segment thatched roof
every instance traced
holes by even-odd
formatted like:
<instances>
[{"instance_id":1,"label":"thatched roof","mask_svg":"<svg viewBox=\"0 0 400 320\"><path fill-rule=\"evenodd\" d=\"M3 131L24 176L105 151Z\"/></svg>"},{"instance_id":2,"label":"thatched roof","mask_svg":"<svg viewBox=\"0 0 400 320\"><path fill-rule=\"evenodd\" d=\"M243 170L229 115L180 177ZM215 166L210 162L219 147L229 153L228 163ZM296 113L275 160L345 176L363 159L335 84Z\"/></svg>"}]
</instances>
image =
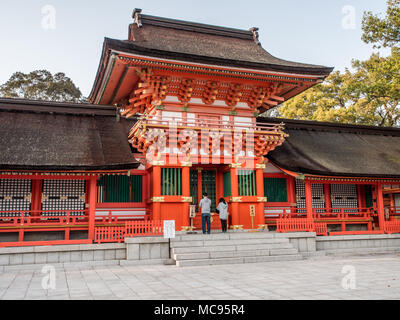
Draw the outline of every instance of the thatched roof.
<instances>
[{"instance_id":1,"label":"thatched roof","mask_svg":"<svg viewBox=\"0 0 400 320\"><path fill-rule=\"evenodd\" d=\"M284 122L286 131L289 135L283 145L270 152L267 157L274 163L284 169L300 173L322 175L339 176L395 178L400 178L400 129L369 126L364 126L317 122L267 118L258 118L258 122Z\"/></svg>"},{"instance_id":2,"label":"thatched roof","mask_svg":"<svg viewBox=\"0 0 400 320\"><path fill-rule=\"evenodd\" d=\"M131 53L142 54L163 58L176 59L191 62L208 63L214 65L231 66L273 71L288 72L324 76L329 75L333 68L284 60L274 57L259 44L257 29L252 30L242 30L184 21L165 18L141 14L138 10L135 15L135 23L130 25L130 40L124 41L105 38L105 48Z\"/></svg>"},{"instance_id":3,"label":"thatched roof","mask_svg":"<svg viewBox=\"0 0 400 320\"><path fill-rule=\"evenodd\" d=\"M127 138L129 127L124 119L116 120L116 108L111 106L101 106L85 104L61 103L5 99L0 99L0 170L41 170L121 170L137 168L139 164L133 157Z\"/></svg>"}]
</instances>

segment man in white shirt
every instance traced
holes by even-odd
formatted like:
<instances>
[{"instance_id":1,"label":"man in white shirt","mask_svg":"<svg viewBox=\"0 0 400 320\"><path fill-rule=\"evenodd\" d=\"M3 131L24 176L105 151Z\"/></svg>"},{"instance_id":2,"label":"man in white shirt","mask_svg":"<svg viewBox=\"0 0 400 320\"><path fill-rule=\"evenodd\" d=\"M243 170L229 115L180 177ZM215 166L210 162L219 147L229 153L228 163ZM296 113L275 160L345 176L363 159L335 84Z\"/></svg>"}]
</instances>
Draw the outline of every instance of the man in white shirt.
<instances>
[{"instance_id":1,"label":"man in white shirt","mask_svg":"<svg viewBox=\"0 0 400 320\"><path fill-rule=\"evenodd\" d=\"M208 197L208 193L203 193L203 199L200 201L199 206L201 208L202 218L202 228L203 234L210 234L211 228L211 220L210 222L211 216L211 201Z\"/></svg>"}]
</instances>

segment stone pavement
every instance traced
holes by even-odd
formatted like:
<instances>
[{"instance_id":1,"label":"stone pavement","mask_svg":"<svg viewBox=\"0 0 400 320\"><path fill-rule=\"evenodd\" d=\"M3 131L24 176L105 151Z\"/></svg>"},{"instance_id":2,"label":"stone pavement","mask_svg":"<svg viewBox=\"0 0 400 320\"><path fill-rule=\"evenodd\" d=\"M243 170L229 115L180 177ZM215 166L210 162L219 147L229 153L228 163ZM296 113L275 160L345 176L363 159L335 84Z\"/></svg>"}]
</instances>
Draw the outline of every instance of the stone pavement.
<instances>
[{"instance_id":1,"label":"stone pavement","mask_svg":"<svg viewBox=\"0 0 400 320\"><path fill-rule=\"evenodd\" d=\"M0 273L0 299L134 299L143 299L147 300L160 299L178 300L197 299L217 300L222 299L297 299L400 299L400 256L396 255L377 256L362 257L322 257L290 262L276 262L198 267L180 267L163 265L153 266L74 266L55 269L55 289L51 288L44 290L42 284L46 286L52 285L50 273L42 273L42 266L38 266L35 270L19 270Z\"/></svg>"}]
</instances>

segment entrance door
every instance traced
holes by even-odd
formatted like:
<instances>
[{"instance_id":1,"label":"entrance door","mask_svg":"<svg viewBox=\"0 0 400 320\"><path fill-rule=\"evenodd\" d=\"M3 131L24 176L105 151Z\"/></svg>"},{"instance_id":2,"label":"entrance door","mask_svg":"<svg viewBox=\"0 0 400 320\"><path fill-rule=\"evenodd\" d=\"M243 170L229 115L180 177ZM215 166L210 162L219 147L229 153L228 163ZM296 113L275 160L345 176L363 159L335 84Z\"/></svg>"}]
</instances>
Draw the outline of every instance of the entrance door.
<instances>
[{"instance_id":1,"label":"entrance door","mask_svg":"<svg viewBox=\"0 0 400 320\"><path fill-rule=\"evenodd\" d=\"M207 170L203 170L202 173L202 189L201 196L205 191L208 195L209 200L210 199L212 203L211 208L211 212L215 212L216 208L217 195L216 194L216 171Z\"/></svg>"},{"instance_id":2,"label":"entrance door","mask_svg":"<svg viewBox=\"0 0 400 320\"><path fill-rule=\"evenodd\" d=\"M195 169L190 171L190 194L192 198L192 204L196 206L196 211L199 212L198 204L202 197L202 195L205 191L208 195L208 197L212 202L211 211L215 213L217 197L216 190L216 170L203 170L205 169L199 170Z\"/></svg>"}]
</instances>

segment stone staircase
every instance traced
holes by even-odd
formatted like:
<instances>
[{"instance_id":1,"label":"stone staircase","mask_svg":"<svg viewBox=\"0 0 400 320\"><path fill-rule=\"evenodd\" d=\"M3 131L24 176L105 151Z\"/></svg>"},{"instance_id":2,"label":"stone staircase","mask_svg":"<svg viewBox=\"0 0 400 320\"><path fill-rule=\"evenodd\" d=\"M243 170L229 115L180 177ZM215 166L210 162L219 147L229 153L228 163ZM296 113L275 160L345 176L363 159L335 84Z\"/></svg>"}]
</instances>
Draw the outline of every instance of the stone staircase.
<instances>
[{"instance_id":1,"label":"stone staircase","mask_svg":"<svg viewBox=\"0 0 400 320\"><path fill-rule=\"evenodd\" d=\"M177 266L199 266L225 264L248 263L279 261L301 260L303 258L296 248L290 243L289 238L285 237L281 234L262 232L232 232L224 234L215 234L205 235L201 234L185 235L177 235L176 239L171 239L171 258L175 261Z\"/></svg>"}]
</instances>

